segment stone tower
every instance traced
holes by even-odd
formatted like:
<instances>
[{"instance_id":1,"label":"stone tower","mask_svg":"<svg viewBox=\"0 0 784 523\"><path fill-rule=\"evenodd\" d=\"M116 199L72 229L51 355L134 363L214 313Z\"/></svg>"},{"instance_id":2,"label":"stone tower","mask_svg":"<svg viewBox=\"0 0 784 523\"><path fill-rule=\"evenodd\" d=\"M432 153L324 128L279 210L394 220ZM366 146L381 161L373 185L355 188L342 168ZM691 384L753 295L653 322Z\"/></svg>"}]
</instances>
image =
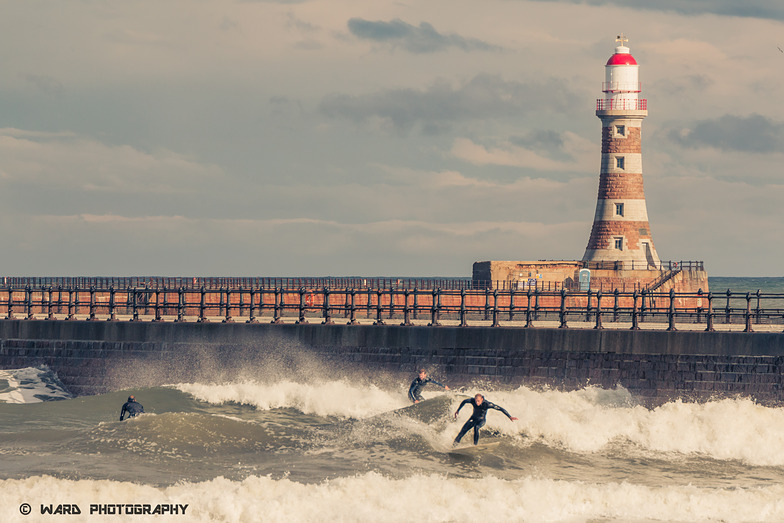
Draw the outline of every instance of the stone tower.
<instances>
[{"instance_id":1,"label":"stone tower","mask_svg":"<svg viewBox=\"0 0 784 523\"><path fill-rule=\"evenodd\" d=\"M596 114L602 121L602 144L601 167L596 210L589 241L582 260L589 262L623 262L622 268L639 270L659 268L660 262L651 237L643 186L641 147L641 122L647 115L647 100L639 98L640 86L637 63L624 44L627 40L621 33L616 39L619 44L605 66L604 99L597 99Z\"/></svg>"}]
</instances>

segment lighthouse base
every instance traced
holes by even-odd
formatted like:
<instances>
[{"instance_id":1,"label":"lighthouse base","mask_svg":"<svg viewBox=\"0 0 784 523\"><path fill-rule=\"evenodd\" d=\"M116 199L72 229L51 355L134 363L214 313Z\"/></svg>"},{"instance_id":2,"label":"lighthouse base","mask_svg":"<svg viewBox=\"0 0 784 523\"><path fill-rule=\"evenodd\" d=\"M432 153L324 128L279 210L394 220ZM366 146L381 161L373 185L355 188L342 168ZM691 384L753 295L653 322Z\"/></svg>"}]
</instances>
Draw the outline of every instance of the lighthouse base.
<instances>
[{"instance_id":1,"label":"lighthouse base","mask_svg":"<svg viewBox=\"0 0 784 523\"><path fill-rule=\"evenodd\" d=\"M697 293L700 289L705 293L709 292L708 277L702 262L665 262L654 268L643 270L628 270L623 263L615 264L611 262L594 263L579 261L480 261L473 264L473 283L475 288L525 289L532 288L548 291L559 291L563 289L571 291L581 290L580 271L586 269L590 270L588 284L591 290L631 292L645 290L655 292ZM584 276L582 290L587 290Z\"/></svg>"}]
</instances>

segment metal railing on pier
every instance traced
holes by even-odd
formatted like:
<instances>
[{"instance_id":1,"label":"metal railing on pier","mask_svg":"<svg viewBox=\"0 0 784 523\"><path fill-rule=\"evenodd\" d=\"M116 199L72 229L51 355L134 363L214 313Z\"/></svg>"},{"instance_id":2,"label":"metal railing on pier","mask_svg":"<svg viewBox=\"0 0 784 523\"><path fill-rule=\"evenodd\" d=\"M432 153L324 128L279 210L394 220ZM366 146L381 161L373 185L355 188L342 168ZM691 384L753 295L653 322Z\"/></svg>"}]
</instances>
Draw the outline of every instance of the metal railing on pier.
<instances>
[{"instance_id":1,"label":"metal railing on pier","mask_svg":"<svg viewBox=\"0 0 784 523\"><path fill-rule=\"evenodd\" d=\"M502 289L466 289L352 288L260 286L212 288L133 286L103 289L90 285L22 287L0 285L0 319L17 319L62 321L85 320L131 321L260 322L334 323L340 318L349 324L364 323L438 326L447 321L463 326L473 325L534 327L547 325L569 328L569 322L588 324L600 330L604 323L627 324L630 329L657 328L677 329L676 324L704 325L706 331L713 331L718 324L743 324L745 333L753 331L755 325L784 325L784 293L734 293L729 290L722 293L688 293L635 291L587 292Z\"/></svg>"}]
</instances>

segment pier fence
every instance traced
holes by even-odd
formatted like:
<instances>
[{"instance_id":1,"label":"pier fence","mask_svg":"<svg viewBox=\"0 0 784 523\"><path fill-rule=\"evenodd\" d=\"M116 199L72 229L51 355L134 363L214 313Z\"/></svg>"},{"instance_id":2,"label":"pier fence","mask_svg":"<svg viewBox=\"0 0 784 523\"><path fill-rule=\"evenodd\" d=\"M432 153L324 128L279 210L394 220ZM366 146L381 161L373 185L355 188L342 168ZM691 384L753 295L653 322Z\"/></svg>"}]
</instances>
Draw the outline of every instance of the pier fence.
<instances>
[{"instance_id":1,"label":"pier fence","mask_svg":"<svg viewBox=\"0 0 784 523\"><path fill-rule=\"evenodd\" d=\"M154 286L104 287L77 285L27 285L21 287L12 285L0 286L0 319L23 319L111 321L239 322L306 323L315 322L330 324L334 322L439 326L445 322L464 327L474 325L535 327L544 322L568 329L570 324L589 325L596 329L627 324L630 329L677 329L677 324L698 325L711 332L721 325L743 325L746 332L752 332L756 326L784 325L784 293L695 292L691 293L632 291L584 291L487 288L356 288L267 286L187 287Z\"/></svg>"}]
</instances>

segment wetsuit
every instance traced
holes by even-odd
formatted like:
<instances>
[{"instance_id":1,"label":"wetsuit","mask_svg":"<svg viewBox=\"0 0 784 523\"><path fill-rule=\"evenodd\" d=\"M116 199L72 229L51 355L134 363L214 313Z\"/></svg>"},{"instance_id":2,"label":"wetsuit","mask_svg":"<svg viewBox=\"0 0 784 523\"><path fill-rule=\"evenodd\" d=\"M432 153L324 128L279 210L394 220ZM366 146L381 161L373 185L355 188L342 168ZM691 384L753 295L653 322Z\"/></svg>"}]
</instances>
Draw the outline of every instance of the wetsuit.
<instances>
[{"instance_id":1,"label":"wetsuit","mask_svg":"<svg viewBox=\"0 0 784 523\"><path fill-rule=\"evenodd\" d=\"M459 443L463 436L473 427L474 433L473 437L474 445L478 444L479 436L479 429L485 425L487 412L490 409L499 410L511 419L511 415L503 408L490 402L485 399L480 405L476 405L476 398L470 398L464 400L457 409L458 413L464 405L471 404L474 410L472 415L464 425L454 441L455 444Z\"/></svg>"},{"instance_id":2,"label":"wetsuit","mask_svg":"<svg viewBox=\"0 0 784 523\"><path fill-rule=\"evenodd\" d=\"M423 380L418 377L412 381L409 389L408 396L412 402L420 401L424 400L420 393L422 388L428 383L433 383L439 386L444 387L444 385L434 380L427 378Z\"/></svg>"},{"instance_id":3,"label":"wetsuit","mask_svg":"<svg viewBox=\"0 0 784 523\"><path fill-rule=\"evenodd\" d=\"M142 405L138 402L134 400L128 400L122 407L120 418L122 422L127 412L129 418L137 416L139 414L144 413L144 409Z\"/></svg>"}]
</instances>

